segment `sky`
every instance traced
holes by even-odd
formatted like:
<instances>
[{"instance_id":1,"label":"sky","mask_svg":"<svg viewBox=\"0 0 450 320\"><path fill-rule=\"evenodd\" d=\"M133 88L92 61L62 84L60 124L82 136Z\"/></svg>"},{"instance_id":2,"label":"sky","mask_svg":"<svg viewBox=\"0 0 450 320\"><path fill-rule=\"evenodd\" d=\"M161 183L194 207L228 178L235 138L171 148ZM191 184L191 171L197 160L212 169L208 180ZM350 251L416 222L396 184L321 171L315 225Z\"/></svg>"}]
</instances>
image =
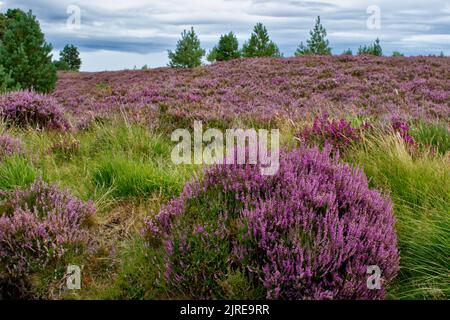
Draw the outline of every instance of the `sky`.
<instances>
[{"instance_id":1,"label":"sky","mask_svg":"<svg viewBox=\"0 0 450 320\"><path fill-rule=\"evenodd\" d=\"M0 0L0 12L5 12L9 8L31 9L39 20L47 41L53 45L55 60L65 44L74 44L79 48L82 61L82 71L97 71L139 68L145 65L152 67L167 66L167 49L174 49L182 31L193 26L204 48L210 50L222 34L234 31L241 44L248 39L255 24L260 21L265 24L272 40L276 42L285 56L292 56L301 41L305 42L317 16L321 16L322 23L327 30L332 53L339 54L349 47L355 53L360 45L373 43L378 36L385 54L389 55L394 51L399 51L407 55L423 55L443 53L450 56L450 0L429 0L425 1L411 0L342 0L336 1L322 0L124 0Z\"/></svg>"}]
</instances>

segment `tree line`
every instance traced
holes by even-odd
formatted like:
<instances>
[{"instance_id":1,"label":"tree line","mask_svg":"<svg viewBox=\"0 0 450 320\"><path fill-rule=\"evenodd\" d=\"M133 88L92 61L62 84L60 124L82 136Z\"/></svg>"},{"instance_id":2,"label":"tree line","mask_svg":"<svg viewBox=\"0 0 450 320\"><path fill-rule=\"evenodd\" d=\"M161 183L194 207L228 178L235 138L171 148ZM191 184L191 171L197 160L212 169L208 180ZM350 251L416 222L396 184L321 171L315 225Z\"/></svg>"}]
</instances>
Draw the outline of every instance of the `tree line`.
<instances>
[{"instance_id":1,"label":"tree line","mask_svg":"<svg viewBox=\"0 0 450 320\"><path fill-rule=\"evenodd\" d=\"M192 26L190 30L184 30L177 44L175 51L168 50L169 60L169 66L173 67L190 68L200 66L205 55L209 62L226 61L241 58L276 57L281 57L283 56L278 47L270 38L266 27L261 23L257 23L254 28L249 40L244 43L241 49L239 49L239 43L235 34L230 32L221 36L217 45L207 54L205 50L201 48L200 41ZM316 20L314 28L310 32L310 36L306 43L301 42L295 52L294 56L317 55L331 55L331 48L327 39L327 32L321 22L320 15ZM360 46L358 50L358 55L369 55L382 56L383 52L378 37L373 44L368 46ZM350 49L343 51L343 54L352 55L352 51ZM398 52L394 52L393 56L403 56Z\"/></svg>"},{"instance_id":2,"label":"tree line","mask_svg":"<svg viewBox=\"0 0 450 320\"><path fill-rule=\"evenodd\" d=\"M8 91L31 89L40 92L50 92L55 88L57 76L57 70L74 71L79 71L82 62L77 47L68 43L61 52L59 60L52 61L52 45L46 42L38 21L31 11L25 12L19 9L10 9L4 14L0 13L0 93ZM249 39L239 49L239 43L235 34L230 32L221 36L216 46L207 54L201 46L200 41L193 28L183 31L174 51L168 50L169 66L177 68L191 68L200 66L205 55L209 62L226 61L241 58L276 57L283 57L278 46L270 38L266 27L261 23L257 23ZM318 16L314 27L310 32L310 36L306 43L300 42L294 56L315 55L331 55L331 50L327 36L327 32ZM357 54L383 55L380 40L376 39L373 45L359 47ZM343 54L353 54L349 48ZM392 56L403 56L398 52L394 52Z\"/></svg>"}]
</instances>

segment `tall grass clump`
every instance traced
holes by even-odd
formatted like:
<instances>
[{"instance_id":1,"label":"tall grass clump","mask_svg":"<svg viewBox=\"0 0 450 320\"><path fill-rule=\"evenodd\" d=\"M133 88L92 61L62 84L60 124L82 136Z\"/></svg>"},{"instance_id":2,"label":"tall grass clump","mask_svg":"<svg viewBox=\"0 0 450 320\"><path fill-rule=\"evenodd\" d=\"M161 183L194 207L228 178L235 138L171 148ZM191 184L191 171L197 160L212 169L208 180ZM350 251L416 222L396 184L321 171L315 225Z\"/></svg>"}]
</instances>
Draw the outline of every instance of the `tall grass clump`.
<instances>
[{"instance_id":1,"label":"tall grass clump","mask_svg":"<svg viewBox=\"0 0 450 320\"><path fill-rule=\"evenodd\" d=\"M96 166L92 172L92 179L95 186L107 189L111 189L114 196L120 198L149 196L152 193L163 193L167 195L174 195L180 192L185 178L178 172L176 168L170 168L156 163L139 161L125 158L126 157L113 157L100 160L96 162Z\"/></svg>"},{"instance_id":2,"label":"tall grass clump","mask_svg":"<svg viewBox=\"0 0 450 320\"><path fill-rule=\"evenodd\" d=\"M19 186L26 186L30 184L35 180L37 176L37 172L33 165L25 158L19 155L15 155L8 157L4 158L0 163L0 190L11 190Z\"/></svg>"},{"instance_id":3,"label":"tall grass clump","mask_svg":"<svg viewBox=\"0 0 450 320\"><path fill-rule=\"evenodd\" d=\"M157 217L148 219L143 233L149 246L164 249L166 262L160 272L170 295L199 299L207 298L260 299L380 299L384 297L384 286L394 278L398 270L398 257L391 202L375 190L369 189L367 180L362 172L340 162L331 156L331 148L323 150L303 148L282 155L278 173L272 176L262 176L258 166L248 165L219 165L207 169L203 177L188 184L181 195L162 208ZM367 268L372 265L378 265L382 271L382 290L369 290L367 286Z\"/></svg>"},{"instance_id":4,"label":"tall grass clump","mask_svg":"<svg viewBox=\"0 0 450 320\"><path fill-rule=\"evenodd\" d=\"M362 143L348 154L347 159L353 163L362 165L372 184L390 193L394 203L394 211L397 222L396 227L401 257L400 263L401 267L398 278L389 289L390 297L400 299L448 299L450 295L450 285L448 281L449 262L448 257L450 250L450 221L449 217L450 209L450 160L448 156L442 156L427 152L411 155L407 145L403 139L394 135L379 135L369 137Z\"/></svg>"},{"instance_id":5,"label":"tall grass clump","mask_svg":"<svg viewBox=\"0 0 450 320\"><path fill-rule=\"evenodd\" d=\"M412 135L417 142L424 146L430 146L440 154L443 155L450 151L450 132L449 127L442 123L430 123L420 122L413 126L411 130Z\"/></svg>"}]
</instances>

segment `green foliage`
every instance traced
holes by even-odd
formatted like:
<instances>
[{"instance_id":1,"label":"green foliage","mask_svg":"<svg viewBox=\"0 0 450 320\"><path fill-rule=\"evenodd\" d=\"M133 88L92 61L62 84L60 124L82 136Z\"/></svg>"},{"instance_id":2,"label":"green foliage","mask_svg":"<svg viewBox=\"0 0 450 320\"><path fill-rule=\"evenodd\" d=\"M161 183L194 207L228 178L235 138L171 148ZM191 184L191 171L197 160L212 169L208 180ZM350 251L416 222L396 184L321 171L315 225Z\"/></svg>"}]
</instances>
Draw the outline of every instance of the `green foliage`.
<instances>
[{"instance_id":1,"label":"green foliage","mask_svg":"<svg viewBox=\"0 0 450 320\"><path fill-rule=\"evenodd\" d=\"M295 51L295 56L312 55L331 55L331 49L329 46L329 42L326 38L327 34L326 30L321 23L320 16L318 16L314 27L310 32L310 39L307 40L307 44L306 46L301 42L296 52Z\"/></svg>"},{"instance_id":2,"label":"green foliage","mask_svg":"<svg viewBox=\"0 0 450 320\"><path fill-rule=\"evenodd\" d=\"M207 58L209 62L220 61L228 61L234 59L236 59L240 57L239 45L238 40L233 32L229 33L221 36L218 45L213 48L209 54Z\"/></svg>"},{"instance_id":3,"label":"green foliage","mask_svg":"<svg viewBox=\"0 0 450 320\"><path fill-rule=\"evenodd\" d=\"M92 174L94 184L98 187L108 189L112 189L114 197L123 198L130 197L145 196L155 192L163 192L168 195L171 194L176 194L181 190L182 186L179 178L173 172L169 172L165 167L152 164L148 164L111 155L112 156L98 161L97 165Z\"/></svg>"},{"instance_id":4,"label":"green foliage","mask_svg":"<svg viewBox=\"0 0 450 320\"><path fill-rule=\"evenodd\" d=\"M402 57L405 55L403 54L398 51L394 51L392 54L393 57Z\"/></svg>"},{"instance_id":5,"label":"green foliage","mask_svg":"<svg viewBox=\"0 0 450 320\"><path fill-rule=\"evenodd\" d=\"M64 61L58 60L54 61L53 62L53 63L55 67L58 71L69 71L70 69L69 65Z\"/></svg>"},{"instance_id":6,"label":"green foliage","mask_svg":"<svg viewBox=\"0 0 450 320\"><path fill-rule=\"evenodd\" d=\"M69 71L79 71L81 66L81 58L80 60L78 49L73 45L66 45L60 53L60 63L67 65Z\"/></svg>"},{"instance_id":7,"label":"green foliage","mask_svg":"<svg viewBox=\"0 0 450 320\"><path fill-rule=\"evenodd\" d=\"M382 48L381 47L379 38L378 38L374 41L376 42L372 45L366 46L367 45L361 46L359 47L358 51L358 55L367 55L382 56L383 54Z\"/></svg>"},{"instance_id":8,"label":"green foliage","mask_svg":"<svg viewBox=\"0 0 450 320\"><path fill-rule=\"evenodd\" d=\"M348 49L344 51L343 54L344 55L348 55L352 56L353 54L352 50L350 49Z\"/></svg>"},{"instance_id":9,"label":"green foliage","mask_svg":"<svg viewBox=\"0 0 450 320\"><path fill-rule=\"evenodd\" d=\"M242 56L247 58L258 57L282 57L278 47L275 43L270 40L266 27L261 23L257 23L254 28L251 36L249 40L243 45L242 52Z\"/></svg>"},{"instance_id":10,"label":"green foliage","mask_svg":"<svg viewBox=\"0 0 450 320\"><path fill-rule=\"evenodd\" d=\"M0 164L0 190L12 190L17 187L22 187L26 186L30 184L35 180L37 175L34 167L30 164L28 160L20 156L16 156L8 157L3 160Z\"/></svg>"},{"instance_id":11,"label":"green foliage","mask_svg":"<svg viewBox=\"0 0 450 320\"><path fill-rule=\"evenodd\" d=\"M449 217L450 207L450 165L448 158L423 154L412 158L403 142L394 136L384 137L378 137L372 136L348 155L347 160L362 165L366 174L375 186L384 188L390 195L394 202L394 211L397 221L396 226L401 257L400 262L401 268L400 273L394 285L387 290L391 298L400 299L448 299L450 295L450 285L448 281L448 253L450 249L450 221Z\"/></svg>"},{"instance_id":12,"label":"green foliage","mask_svg":"<svg viewBox=\"0 0 450 320\"><path fill-rule=\"evenodd\" d=\"M56 69L51 60L51 56L52 46L45 42L44 35L41 31L39 24L35 16L30 11L26 13L18 9L9 9L6 14L0 17L0 36L0 63L10 75L10 78L14 80L13 86L18 85L23 89L32 89L39 92L49 92L54 89L56 81Z\"/></svg>"},{"instance_id":13,"label":"green foliage","mask_svg":"<svg viewBox=\"0 0 450 320\"><path fill-rule=\"evenodd\" d=\"M149 248L142 237L137 235L121 243L118 254L120 263L118 270L118 275L111 287L101 294L101 299L111 299L134 300L167 298L165 295L165 285L164 280L159 272L164 264L164 250Z\"/></svg>"},{"instance_id":14,"label":"green foliage","mask_svg":"<svg viewBox=\"0 0 450 320\"><path fill-rule=\"evenodd\" d=\"M206 54L205 50L201 48L199 40L192 26L189 32L184 30L181 36L182 38L178 41L177 46L175 52L168 50L169 61L170 59L169 65L170 67L179 68L192 68L200 66L202 57Z\"/></svg>"},{"instance_id":15,"label":"green foliage","mask_svg":"<svg viewBox=\"0 0 450 320\"><path fill-rule=\"evenodd\" d=\"M412 126L410 133L417 143L423 146L430 146L440 154L443 155L450 151L450 131L448 127L444 124L419 122L418 124Z\"/></svg>"},{"instance_id":16,"label":"green foliage","mask_svg":"<svg viewBox=\"0 0 450 320\"><path fill-rule=\"evenodd\" d=\"M0 94L5 93L11 91L15 91L20 90L20 86L12 79L11 75L11 71L7 72L4 68L4 67L0 65Z\"/></svg>"}]
</instances>

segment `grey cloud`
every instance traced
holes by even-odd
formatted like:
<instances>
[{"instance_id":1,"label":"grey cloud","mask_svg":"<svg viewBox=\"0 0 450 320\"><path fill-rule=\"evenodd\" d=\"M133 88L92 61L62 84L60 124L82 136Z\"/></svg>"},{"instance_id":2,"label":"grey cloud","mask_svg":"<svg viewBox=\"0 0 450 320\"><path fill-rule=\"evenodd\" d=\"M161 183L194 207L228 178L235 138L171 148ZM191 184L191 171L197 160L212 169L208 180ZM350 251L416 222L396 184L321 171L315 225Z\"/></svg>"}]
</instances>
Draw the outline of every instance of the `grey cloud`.
<instances>
[{"instance_id":1,"label":"grey cloud","mask_svg":"<svg viewBox=\"0 0 450 320\"><path fill-rule=\"evenodd\" d=\"M368 30L366 24L369 14L365 11L369 5L373 4L373 0L348 0L344 1L314 0L305 1L297 0L211 0L203 2L188 0L128 0L124 2L105 0L92 1L88 0L0 0L4 4L0 11L4 11L6 7L18 7L26 10L31 9L40 21L48 41L52 43L55 49L59 50L67 43L73 43L86 52L96 52L104 50L142 54L161 53L174 48L182 30L191 26L195 27L203 46L210 50L219 35L231 31L236 33L241 43L248 38L255 23L262 22L267 26L271 36L286 56L291 55L299 43L306 40L317 15L322 16L322 21L328 31L330 43L335 53L339 53L348 48L356 51L359 45L372 42L376 37L380 37L384 51L388 54L395 49L408 54L423 54L436 53L442 50L450 55L450 43L443 43L437 35L448 35L450 28L450 7L445 0L412 1L406 0L377 0L381 10L382 26L381 30ZM73 32L64 27L68 16L66 9L69 4L79 5L82 11L82 30ZM422 41L426 35L430 35L430 40Z\"/></svg>"}]
</instances>

